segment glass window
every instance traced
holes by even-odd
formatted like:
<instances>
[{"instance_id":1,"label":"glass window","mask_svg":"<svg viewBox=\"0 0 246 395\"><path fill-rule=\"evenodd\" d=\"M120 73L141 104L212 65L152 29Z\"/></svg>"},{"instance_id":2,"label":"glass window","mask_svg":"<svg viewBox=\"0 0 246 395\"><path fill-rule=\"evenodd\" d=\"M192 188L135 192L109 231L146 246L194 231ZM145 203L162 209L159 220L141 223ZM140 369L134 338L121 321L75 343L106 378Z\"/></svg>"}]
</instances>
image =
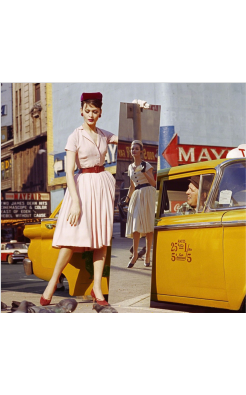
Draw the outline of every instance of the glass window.
<instances>
[{"instance_id":1,"label":"glass window","mask_svg":"<svg viewBox=\"0 0 246 395\"><path fill-rule=\"evenodd\" d=\"M203 212L213 180L215 174L207 174L205 175L197 175L190 177L185 177L177 179L169 180L164 181L163 185L161 205L160 212L160 217L178 215L183 215L194 214L198 212Z\"/></svg>"},{"instance_id":2,"label":"glass window","mask_svg":"<svg viewBox=\"0 0 246 395\"><path fill-rule=\"evenodd\" d=\"M215 197L211 207L215 209L246 206L246 161L229 164L224 167L224 171L217 191Z\"/></svg>"},{"instance_id":3,"label":"glass window","mask_svg":"<svg viewBox=\"0 0 246 395\"><path fill-rule=\"evenodd\" d=\"M41 101L40 100L40 84L35 84L35 102Z\"/></svg>"}]
</instances>

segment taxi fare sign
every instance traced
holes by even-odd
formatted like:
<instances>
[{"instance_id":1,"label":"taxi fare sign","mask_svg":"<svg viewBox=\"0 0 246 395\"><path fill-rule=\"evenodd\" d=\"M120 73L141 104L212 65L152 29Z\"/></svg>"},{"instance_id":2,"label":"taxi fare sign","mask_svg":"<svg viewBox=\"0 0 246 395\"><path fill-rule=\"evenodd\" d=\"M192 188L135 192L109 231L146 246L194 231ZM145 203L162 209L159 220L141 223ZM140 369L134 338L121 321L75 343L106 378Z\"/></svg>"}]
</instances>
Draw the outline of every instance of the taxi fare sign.
<instances>
[{"instance_id":1,"label":"taxi fare sign","mask_svg":"<svg viewBox=\"0 0 246 395\"><path fill-rule=\"evenodd\" d=\"M5 193L1 202L1 219L22 219L41 218L45 218L49 217L50 213L50 197L49 193L26 193L13 192L9 193Z\"/></svg>"}]
</instances>

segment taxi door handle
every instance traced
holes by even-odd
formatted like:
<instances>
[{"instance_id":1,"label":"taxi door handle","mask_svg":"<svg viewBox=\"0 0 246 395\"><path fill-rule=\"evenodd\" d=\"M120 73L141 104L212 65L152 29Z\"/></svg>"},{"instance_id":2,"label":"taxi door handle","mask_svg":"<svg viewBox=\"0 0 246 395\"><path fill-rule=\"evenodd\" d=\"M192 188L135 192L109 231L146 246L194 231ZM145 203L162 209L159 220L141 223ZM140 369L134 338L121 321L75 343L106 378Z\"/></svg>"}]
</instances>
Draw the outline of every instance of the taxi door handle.
<instances>
[{"instance_id":1,"label":"taxi door handle","mask_svg":"<svg viewBox=\"0 0 246 395\"><path fill-rule=\"evenodd\" d=\"M56 225L56 224L45 224L45 227L48 229L52 229L57 226Z\"/></svg>"}]
</instances>

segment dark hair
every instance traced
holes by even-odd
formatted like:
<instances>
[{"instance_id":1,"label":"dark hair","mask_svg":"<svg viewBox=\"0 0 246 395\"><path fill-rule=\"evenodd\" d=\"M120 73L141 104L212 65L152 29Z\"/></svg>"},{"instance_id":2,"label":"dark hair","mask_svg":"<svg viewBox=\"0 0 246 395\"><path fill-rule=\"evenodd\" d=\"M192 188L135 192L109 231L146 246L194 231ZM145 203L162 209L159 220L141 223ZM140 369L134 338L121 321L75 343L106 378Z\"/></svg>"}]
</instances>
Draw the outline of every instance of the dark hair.
<instances>
[{"instance_id":1,"label":"dark hair","mask_svg":"<svg viewBox=\"0 0 246 395\"><path fill-rule=\"evenodd\" d=\"M96 107L97 108L101 109L102 105L102 101L97 99L88 99L90 100L85 100L81 102L81 108L83 108L83 105L86 104L90 104Z\"/></svg>"}]
</instances>

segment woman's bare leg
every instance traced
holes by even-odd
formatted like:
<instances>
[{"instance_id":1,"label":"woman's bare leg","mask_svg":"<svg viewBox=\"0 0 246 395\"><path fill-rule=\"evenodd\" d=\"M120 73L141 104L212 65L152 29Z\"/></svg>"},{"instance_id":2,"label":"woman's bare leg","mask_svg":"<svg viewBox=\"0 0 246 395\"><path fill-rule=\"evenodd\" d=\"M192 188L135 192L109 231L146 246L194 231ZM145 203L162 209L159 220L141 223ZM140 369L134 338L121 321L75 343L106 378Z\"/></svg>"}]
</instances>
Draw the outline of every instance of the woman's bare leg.
<instances>
[{"instance_id":1,"label":"woman's bare leg","mask_svg":"<svg viewBox=\"0 0 246 395\"><path fill-rule=\"evenodd\" d=\"M102 293L101 287L101 283L104 266L106 257L107 250L107 246L103 246L103 247L99 249L95 249L93 253L94 276L94 282L93 289L96 296L99 300L104 300L104 297Z\"/></svg>"},{"instance_id":2,"label":"woman's bare leg","mask_svg":"<svg viewBox=\"0 0 246 395\"><path fill-rule=\"evenodd\" d=\"M135 263L138 257L138 249L140 237L140 233L138 232L134 232L133 235L133 254L132 258L130 262Z\"/></svg>"},{"instance_id":3,"label":"woman's bare leg","mask_svg":"<svg viewBox=\"0 0 246 395\"><path fill-rule=\"evenodd\" d=\"M153 238L153 232L151 232L146 234L146 258L145 262L148 263L150 262L150 255L151 249Z\"/></svg>"},{"instance_id":4,"label":"woman's bare leg","mask_svg":"<svg viewBox=\"0 0 246 395\"><path fill-rule=\"evenodd\" d=\"M59 278L63 270L71 258L73 254L73 250L70 248L64 247L60 249L60 250L52 276L43 294L43 297L48 300L51 299L54 292L55 287L59 280Z\"/></svg>"}]
</instances>

